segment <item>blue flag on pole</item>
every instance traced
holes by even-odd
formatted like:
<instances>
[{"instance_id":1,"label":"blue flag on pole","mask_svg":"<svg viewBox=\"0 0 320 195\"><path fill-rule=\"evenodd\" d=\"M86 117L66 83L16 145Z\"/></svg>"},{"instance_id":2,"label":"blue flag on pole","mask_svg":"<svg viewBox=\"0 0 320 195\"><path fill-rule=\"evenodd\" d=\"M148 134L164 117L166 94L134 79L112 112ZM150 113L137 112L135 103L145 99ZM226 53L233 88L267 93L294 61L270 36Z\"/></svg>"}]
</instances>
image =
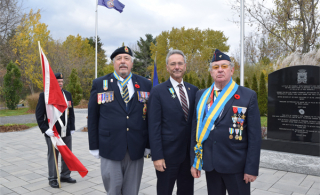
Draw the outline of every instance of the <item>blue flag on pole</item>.
<instances>
[{"instance_id":1,"label":"blue flag on pole","mask_svg":"<svg viewBox=\"0 0 320 195\"><path fill-rule=\"evenodd\" d=\"M153 82L153 86L155 86L159 84L158 82L158 78L157 71L156 62L154 62L154 69Z\"/></svg>"},{"instance_id":2,"label":"blue flag on pole","mask_svg":"<svg viewBox=\"0 0 320 195\"><path fill-rule=\"evenodd\" d=\"M122 12L124 7L126 6L119 1L117 0L98 0L98 5L104 6L110 9L114 9L120 12L120 13Z\"/></svg>"}]
</instances>

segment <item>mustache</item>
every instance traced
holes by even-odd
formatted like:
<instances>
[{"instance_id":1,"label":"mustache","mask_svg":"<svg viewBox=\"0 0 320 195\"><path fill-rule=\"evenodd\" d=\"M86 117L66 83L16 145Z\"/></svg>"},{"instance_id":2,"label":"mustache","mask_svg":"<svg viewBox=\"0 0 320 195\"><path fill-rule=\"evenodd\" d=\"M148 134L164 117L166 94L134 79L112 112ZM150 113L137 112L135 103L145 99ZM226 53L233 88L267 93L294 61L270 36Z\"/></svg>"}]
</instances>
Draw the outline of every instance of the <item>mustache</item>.
<instances>
[{"instance_id":1,"label":"mustache","mask_svg":"<svg viewBox=\"0 0 320 195\"><path fill-rule=\"evenodd\" d=\"M119 69L123 67L127 68L129 67L125 64L120 64Z\"/></svg>"}]
</instances>

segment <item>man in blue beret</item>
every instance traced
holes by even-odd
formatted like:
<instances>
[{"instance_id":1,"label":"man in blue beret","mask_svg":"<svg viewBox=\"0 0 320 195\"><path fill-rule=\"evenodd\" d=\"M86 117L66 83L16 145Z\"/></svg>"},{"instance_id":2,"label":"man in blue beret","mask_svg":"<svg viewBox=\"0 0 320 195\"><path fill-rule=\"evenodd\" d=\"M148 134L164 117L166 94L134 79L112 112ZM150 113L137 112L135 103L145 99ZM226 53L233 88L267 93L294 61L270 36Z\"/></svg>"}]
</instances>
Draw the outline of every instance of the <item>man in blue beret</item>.
<instances>
[{"instance_id":1,"label":"man in blue beret","mask_svg":"<svg viewBox=\"0 0 320 195\"><path fill-rule=\"evenodd\" d=\"M147 112L147 102L152 85L150 81L143 77L130 73L133 66L132 52L129 47L124 46L117 49L112 53L111 57L114 67L114 72L98 78L93 81L88 107L88 121L89 149L91 154L95 157L101 159L101 173L104 186L108 195L138 195L143 169L144 157L148 151L144 149L148 147Z\"/></svg>"},{"instance_id":2,"label":"man in blue beret","mask_svg":"<svg viewBox=\"0 0 320 195\"><path fill-rule=\"evenodd\" d=\"M58 188L59 186L57 179L57 175L54 157L53 146L50 137L54 135L53 130L49 128L48 118L46 115L46 107L45 103L44 92L40 93L38 103L36 109L36 117L38 125L43 134L44 134L48 149L47 157L48 165L48 175L49 185L53 188ZM73 103L71 93L63 89L63 74L59 73L54 73L57 80L61 90L65 97L68 102L68 108L62 115L55 125L57 131L64 142L71 151L72 149L72 135L75 131L75 118L74 114ZM70 177L71 172L65 163L61 156L61 177L60 181L70 183L76 183L76 180ZM56 150L57 157L60 151Z\"/></svg>"},{"instance_id":3,"label":"man in blue beret","mask_svg":"<svg viewBox=\"0 0 320 195\"><path fill-rule=\"evenodd\" d=\"M210 67L210 73L214 81L210 88L198 91L196 95L196 108L193 119L192 125L191 148L192 146L191 157L191 172L194 178L200 178L202 168L206 173L207 187L209 195L225 195L227 190L229 195L250 195L250 182L254 182L258 175L261 143L261 125L256 93L252 90L238 85L231 79L234 72L234 66L229 57L229 56L216 49Z\"/></svg>"}]
</instances>

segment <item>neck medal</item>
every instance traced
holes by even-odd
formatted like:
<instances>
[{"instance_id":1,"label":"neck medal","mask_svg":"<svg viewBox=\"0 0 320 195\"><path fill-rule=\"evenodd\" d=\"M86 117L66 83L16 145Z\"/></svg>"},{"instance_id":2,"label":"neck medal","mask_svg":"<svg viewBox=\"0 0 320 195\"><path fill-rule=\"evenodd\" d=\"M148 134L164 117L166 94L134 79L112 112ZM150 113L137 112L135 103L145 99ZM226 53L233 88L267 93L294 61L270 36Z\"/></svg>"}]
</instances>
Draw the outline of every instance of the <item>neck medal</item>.
<instances>
[{"instance_id":1,"label":"neck medal","mask_svg":"<svg viewBox=\"0 0 320 195\"><path fill-rule=\"evenodd\" d=\"M103 80L103 89L106 91L108 88L108 80Z\"/></svg>"},{"instance_id":2,"label":"neck medal","mask_svg":"<svg viewBox=\"0 0 320 195\"><path fill-rule=\"evenodd\" d=\"M233 135L232 135L234 131L234 129L233 128L229 128L229 134L230 132L229 139L233 139Z\"/></svg>"},{"instance_id":3,"label":"neck medal","mask_svg":"<svg viewBox=\"0 0 320 195\"><path fill-rule=\"evenodd\" d=\"M239 129L235 129L235 133L236 133L235 139L238 140L239 139L238 132L239 134Z\"/></svg>"},{"instance_id":4,"label":"neck medal","mask_svg":"<svg viewBox=\"0 0 320 195\"><path fill-rule=\"evenodd\" d=\"M173 88L169 88L169 92L171 93L171 96L173 99L177 97L176 96Z\"/></svg>"}]
</instances>

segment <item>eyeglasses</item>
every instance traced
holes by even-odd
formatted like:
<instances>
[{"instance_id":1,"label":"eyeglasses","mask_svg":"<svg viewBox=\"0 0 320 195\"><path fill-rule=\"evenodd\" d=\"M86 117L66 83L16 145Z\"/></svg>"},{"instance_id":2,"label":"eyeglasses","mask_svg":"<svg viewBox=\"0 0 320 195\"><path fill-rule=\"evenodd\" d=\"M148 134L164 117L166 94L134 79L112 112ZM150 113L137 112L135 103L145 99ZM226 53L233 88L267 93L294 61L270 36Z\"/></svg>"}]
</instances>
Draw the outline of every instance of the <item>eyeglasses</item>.
<instances>
[{"instance_id":1,"label":"eyeglasses","mask_svg":"<svg viewBox=\"0 0 320 195\"><path fill-rule=\"evenodd\" d=\"M213 65L212 68L214 70L218 70L220 66L222 68L222 69L226 69L230 66L226 64L222 64L224 65L218 66L220 65Z\"/></svg>"}]
</instances>

